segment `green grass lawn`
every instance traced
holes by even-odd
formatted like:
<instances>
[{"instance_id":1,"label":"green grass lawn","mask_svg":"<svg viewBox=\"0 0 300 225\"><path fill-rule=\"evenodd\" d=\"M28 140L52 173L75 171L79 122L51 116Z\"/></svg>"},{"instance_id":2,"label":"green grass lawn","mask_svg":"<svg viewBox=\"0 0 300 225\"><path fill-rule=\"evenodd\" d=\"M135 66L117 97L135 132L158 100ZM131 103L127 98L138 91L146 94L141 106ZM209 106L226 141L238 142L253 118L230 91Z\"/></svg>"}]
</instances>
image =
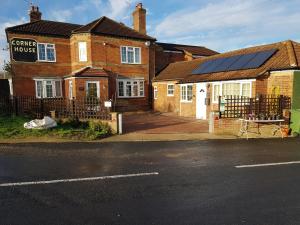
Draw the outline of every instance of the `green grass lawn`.
<instances>
[{"instance_id":1,"label":"green grass lawn","mask_svg":"<svg viewBox=\"0 0 300 225\"><path fill-rule=\"evenodd\" d=\"M0 139L21 138L45 137L60 138L79 140L95 140L103 138L111 135L111 130L109 126L103 123L90 121L91 122L81 122L75 119L70 119L63 121L58 121L58 127L46 130L30 130L24 128L24 123L33 120L25 117L16 117L0 116Z\"/></svg>"}]
</instances>

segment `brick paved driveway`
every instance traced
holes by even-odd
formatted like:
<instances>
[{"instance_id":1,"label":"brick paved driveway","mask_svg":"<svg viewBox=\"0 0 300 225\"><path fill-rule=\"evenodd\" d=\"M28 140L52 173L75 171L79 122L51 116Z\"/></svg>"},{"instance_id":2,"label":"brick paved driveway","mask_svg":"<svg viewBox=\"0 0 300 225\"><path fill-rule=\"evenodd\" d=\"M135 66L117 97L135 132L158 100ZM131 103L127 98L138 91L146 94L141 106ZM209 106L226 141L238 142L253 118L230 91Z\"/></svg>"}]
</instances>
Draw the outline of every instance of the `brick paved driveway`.
<instances>
[{"instance_id":1,"label":"brick paved driveway","mask_svg":"<svg viewBox=\"0 0 300 225\"><path fill-rule=\"evenodd\" d=\"M123 125L124 133L130 133L134 132L138 133L159 134L159 133L163 134L174 133L207 133L209 128L208 121L197 120L193 118L180 117L173 114L167 113L156 113L148 112L146 113L132 113L123 115Z\"/></svg>"}]
</instances>

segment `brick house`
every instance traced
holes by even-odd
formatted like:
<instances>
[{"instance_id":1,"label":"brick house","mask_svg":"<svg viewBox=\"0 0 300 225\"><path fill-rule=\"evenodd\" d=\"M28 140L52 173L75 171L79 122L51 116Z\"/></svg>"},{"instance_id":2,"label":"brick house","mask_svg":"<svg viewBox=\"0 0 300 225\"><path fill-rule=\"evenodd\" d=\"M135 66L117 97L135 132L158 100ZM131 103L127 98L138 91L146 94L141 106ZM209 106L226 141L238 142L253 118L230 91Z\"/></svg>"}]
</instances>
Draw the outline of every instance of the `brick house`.
<instances>
[{"instance_id":1,"label":"brick house","mask_svg":"<svg viewBox=\"0 0 300 225\"><path fill-rule=\"evenodd\" d=\"M38 7L32 6L30 12L30 22L25 24L7 28L6 33L10 48L12 68L14 73L12 80L13 94L17 96L35 96L39 98L58 98L63 97L68 98L97 97L103 101L112 100L114 109L118 111L145 110L152 106L152 86L151 82L156 72L156 64L155 57L165 53L157 51L156 39L147 35L146 28L146 11L140 2L133 11L133 29L104 16L85 25L74 24L43 20ZM185 60L181 58L168 57L164 61L164 66L174 61ZM203 56L216 53L205 48ZM170 54L179 54L172 51Z\"/></svg>"},{"instance_id":2,"label":"brick house","mask_svg":"<svg viewBox=\"0 0 300 225\"><path fill-rule=\"evenodd\" d=\"M155 58L156 72L157 73L161 72L167 66L171 63L183 61L190 61L199 58L206 57L218 54L220 54L217 52L202 46L195 46L178 44L166 43L156 42L155 54Z\"/></svg>"},{"instance_id":3,"label":"brick house","mask_svg":"<svg viewBox=\"0 0 300 225\"><path fill-rule=\"evenodd\" d=\"M253 97L262 94L282 95L289 96L294 104L300 101L300 96L295 93L300 92L296 89L300 81L300 43L292 41L285 41L278 43L242 49L208 57L196 59L192 61L172 63L161 72L153 79L154 98L153 107L155 111L166 112L174 112L181 116L194 117L200 119L208 119L210 112L218 110L219 102L219 96L231 95Z\"/></svg>"}]
</instances>

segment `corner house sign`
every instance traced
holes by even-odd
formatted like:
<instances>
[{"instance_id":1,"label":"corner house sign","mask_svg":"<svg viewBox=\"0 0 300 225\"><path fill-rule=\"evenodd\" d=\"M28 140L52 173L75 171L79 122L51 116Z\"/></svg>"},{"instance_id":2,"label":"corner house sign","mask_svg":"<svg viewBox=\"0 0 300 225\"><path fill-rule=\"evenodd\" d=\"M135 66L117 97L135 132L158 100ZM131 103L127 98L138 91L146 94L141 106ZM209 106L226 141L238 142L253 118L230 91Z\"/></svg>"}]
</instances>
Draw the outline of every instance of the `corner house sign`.
<instances>
[{"instance_id":1,"label":"corner house sign","mask_svg":"<svg viewBox=\"0 0 300 225\"><path fill-rule=\"evenodd\" d=\"M14 38L10 40L11 47L12 57L14 61L32 62L36 62L37 60L37 43L36 41L31 39L26 39Z\"/></svg>"}]
</instances>

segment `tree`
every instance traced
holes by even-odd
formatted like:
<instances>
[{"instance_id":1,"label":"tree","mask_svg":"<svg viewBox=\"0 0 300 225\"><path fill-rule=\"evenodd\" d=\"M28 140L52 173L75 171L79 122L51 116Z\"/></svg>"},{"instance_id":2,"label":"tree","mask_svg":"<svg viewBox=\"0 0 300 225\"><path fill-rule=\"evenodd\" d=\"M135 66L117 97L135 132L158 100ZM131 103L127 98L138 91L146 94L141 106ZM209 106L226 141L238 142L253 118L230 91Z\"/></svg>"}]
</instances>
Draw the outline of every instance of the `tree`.
<instances>
[{"instance_id":1,"label":"tree","mask_svg":"<svg viewBox=\"0 0 300 225\"><path fill-rule=\"evenodd\" d=\"M12 66L10 62L4 62L3 69L7 76L8 75L10 77L14 76L13 75L13 71Z\"/></svg>"}]
</instances>

